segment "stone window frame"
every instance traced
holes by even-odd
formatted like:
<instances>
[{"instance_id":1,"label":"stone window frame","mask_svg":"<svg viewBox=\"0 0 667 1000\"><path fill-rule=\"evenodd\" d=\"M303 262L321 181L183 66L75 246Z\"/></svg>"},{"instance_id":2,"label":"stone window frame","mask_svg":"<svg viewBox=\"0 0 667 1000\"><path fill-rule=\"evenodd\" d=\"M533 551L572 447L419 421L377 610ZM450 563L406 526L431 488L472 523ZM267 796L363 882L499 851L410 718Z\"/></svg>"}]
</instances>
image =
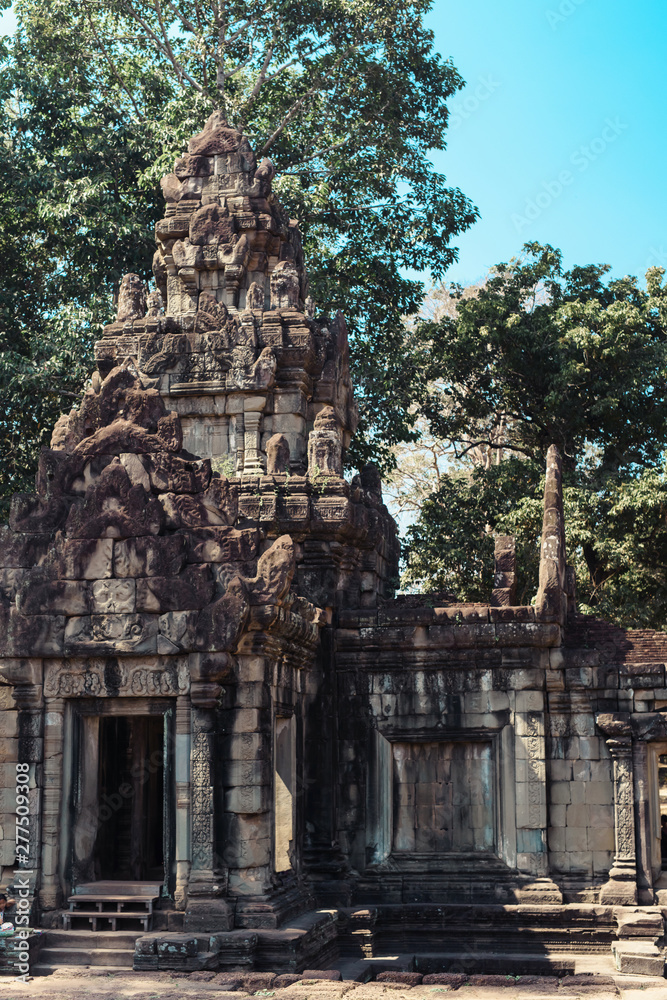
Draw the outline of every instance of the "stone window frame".
<instances>
[{"instance_id":1,"label":"stone window frame","mask_svg":"<svg viewBox=\"0 0 667 1000\"><path fill-rule=\"evenodd\" d=\"M495 861L513 871L516 865L516 817L514 787L514 727L504 723L496 728L462 727L429 730L388 726L373 728L370 734L369 763L366 791L366 868L388 866L394 871L416 871L419 865L419 854L393 850L394 807L393 802L393 761L392 744L400 742L426 743L479 742L491 743L495 785L494 832L495 848L494 852L446 852L424 855L424 868L432 867L433 861L442 857L442 862L468 856Z\"/></svg>"}]
</instances>

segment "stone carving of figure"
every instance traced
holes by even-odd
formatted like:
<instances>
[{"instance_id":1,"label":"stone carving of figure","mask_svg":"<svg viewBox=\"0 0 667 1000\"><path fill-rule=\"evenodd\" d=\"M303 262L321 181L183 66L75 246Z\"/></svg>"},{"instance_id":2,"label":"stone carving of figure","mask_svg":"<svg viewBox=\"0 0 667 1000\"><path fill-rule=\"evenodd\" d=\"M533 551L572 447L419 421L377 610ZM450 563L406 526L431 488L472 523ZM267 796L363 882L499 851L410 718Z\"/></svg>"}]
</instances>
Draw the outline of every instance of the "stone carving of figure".
<instances>
[{"instance_id":1,"label":"stone carving of figure","mask_svg":"<svg viewBox=\"0 0 667 1000\"><path fill-rule=\"evenodd\" d=\"M208 292L203 292L199 295L196 328L198 331L207 330L222 330L230 317L226 306L223 302L218 302L214 296Z\"/></svg>"},{"instance_id":2,"label":"stone carving of figure","mask_svg":"<svg viewBox=\"0 0 667 1000\"><path fill-rule=\"evenodd\" d=\"M156 250L153 258L152 267L157 287L161 293L163 304L167 303L167 271L165 262L159 250Z\"/></svg>"},{"instance_id":3,"label":"stone carving of figure","mask_svg":"<svg viewBox=\"0 0 667 1000\"><path fill-rule=\"evenodd\" d=\"M271 309L298 309L299 301L299 276L293 261L286 260L278 263L271 275L270 285L271 289Z\"/></svg>"},{"instance_id":4,"label":"stone carving of figure","mask_svg":"<svg viewBox=\"0 0 667 1000\"><path fill-rule=\"evenodd\" d=\"M117 322L125 322L146 317L146 286L138 274L130 273L123 277L119 291L117 317Z\"/></svg>"},{"instance_id":5,"label":"stone carving of figure","mask_svg":"<svg viewBox=\"0 0 667 1000\"><path fill-rule=\"evenodd\" d=\"M163 299L159 290L156 290L149 293L147 300L147 316L152 317L160 316L164 314L163 305Z\"/></svg>"},{"instance_id":6,"label":"stone carving of figure","mask_svg":"<svg viewBox=\"0 0 667 1000\"><path fill-rule=\"evenodd\" d=\"M256 282L252 282L248 289L246 297L246 308L252 310L263 311L264 309L265 297L263 287Z\"/></svg>"},{"instance_id":7,"label":"stone carving of figure","mask_svg":"<svg viewBox=\"0 0 667 1000\"><path fill-rule=\"evenodd\" d=\"M275 174L275 167L270 159L264 158L255 172L254 177L261 195L265 197L271 192L271 182Z\"/></svg>"},{"instance_id":8,"label":"stone carving of figure","mask_svg":"<svg viewBox=\"0 0 667 1000\"><path fill-rule=\"evenodd\" d=\"M284 474L289 471L290 451L288 440L283 434L274 434L268 441L266 446L267 460L267 474Z\"/></svg>"},{"instance_id":9,"label":"stone carving of figure","mask_svg":"<svg viewBox=\"0 0 667 1000\"><path fill-rule=\"evenodd\" d=\"M342 443L340 430L337 418L333 407L325 406L316 416L313 429L309 435L308 446L308 477L315 478L321 474L342 477Z\"/></svg>"}]
</instances>

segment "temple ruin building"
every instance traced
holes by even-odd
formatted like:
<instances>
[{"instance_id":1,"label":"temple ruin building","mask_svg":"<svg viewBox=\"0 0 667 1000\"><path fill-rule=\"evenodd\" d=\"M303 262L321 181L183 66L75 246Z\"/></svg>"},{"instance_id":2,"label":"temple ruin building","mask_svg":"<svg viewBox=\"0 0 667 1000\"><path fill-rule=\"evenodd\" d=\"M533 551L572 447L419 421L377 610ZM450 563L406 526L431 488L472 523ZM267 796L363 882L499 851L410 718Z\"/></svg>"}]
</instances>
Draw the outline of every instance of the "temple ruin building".
<instances>
[{"instance_id":1,"label":"temple ruin building","mask_svg":"<svg viewBox=\"0 0 667 1000\"><path fill-rule=\"evenodd\" d=\"M565 550L560 456L549 450L538 595L533 606L514 605L514 540L497 539L495 588L485 604L460 604L443 594L395 597L399 552L397 534L373 466L346 482L342 463L357 424L344 317L319 317L309 293L299 233L273 194L271 161L258 164L247 140L215 113L163 181L166 215L156 226L155 292L133 274L123 279L116 318L95 346L98 368L78 407L59 420L40 460L35 495L15 495L8 525L0 528L0 862L3 886L12 886L19 860L30 873L32 924L45 930L40 962L53 965L88 947L102 966L105 954L127 952L136 969L261 969L287 972L357 962L369 969L520 971L573 968L575 954L615 952L618 968L663 975L667 880L661 856L660 787L667 760L667 633L624 630L578 614ZM30 765L29 856L17 848L16 763Z\"/></svg>"}]
</instances>

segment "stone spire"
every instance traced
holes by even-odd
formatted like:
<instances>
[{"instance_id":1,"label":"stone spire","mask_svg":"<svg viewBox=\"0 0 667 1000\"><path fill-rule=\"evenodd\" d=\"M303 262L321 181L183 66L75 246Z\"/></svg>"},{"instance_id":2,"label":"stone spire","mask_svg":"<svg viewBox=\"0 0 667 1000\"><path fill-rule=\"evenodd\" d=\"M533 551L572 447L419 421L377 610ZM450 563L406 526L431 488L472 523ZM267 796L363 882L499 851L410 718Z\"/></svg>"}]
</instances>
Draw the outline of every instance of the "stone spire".
<instances>
[{"instance_id":1,"label":"stone spire","mask_svg":"<svg viewBox=\"0 0 667 1000\"><path fill-rule=\"evenodd\" d=\"M258 164L247 139L216 111L161 183L166 202L165 216L156 226L157 249L152 267L159 292L148 294L135 274L123 279L117 321L106 328L95 349L102 376L129 357L143 375L153 377L165 403L181 417L185 448L196 457L213 459L225 473L260 475L267 469L268 440L281 434L289 451L288 469L297 474L308 471L308 437L322 408L332 407L328 421L344 452L357 426L357 412L351 386L346 326L340 313L331 322L315 319L312 300L307 299L307 279L298 224L289 219L270 188L275 169L268 158Z\"/></svg>"},{"instance_id":2,"label":"stone spire","mask_svg":"<svg viewBox=\"0 0 667 1000\"><path fill-rule=\"evenodd\" d=\"M181 317L185 329L190 326L186 318L195 320L195 328L214 329L209 318L223 307L232 315L248 309L302 309L306 298L306 278L300 237L296 222L288 219L270 188L275 169L268 158L258 165L247 139L228 125L219 111L211 116L202 132L190 141L187 154L175 162L174 172L162 178L162 188L167 203L165 217L155 228L158 245L153 269L169 315Z\"/></svg>"}]
</instances>

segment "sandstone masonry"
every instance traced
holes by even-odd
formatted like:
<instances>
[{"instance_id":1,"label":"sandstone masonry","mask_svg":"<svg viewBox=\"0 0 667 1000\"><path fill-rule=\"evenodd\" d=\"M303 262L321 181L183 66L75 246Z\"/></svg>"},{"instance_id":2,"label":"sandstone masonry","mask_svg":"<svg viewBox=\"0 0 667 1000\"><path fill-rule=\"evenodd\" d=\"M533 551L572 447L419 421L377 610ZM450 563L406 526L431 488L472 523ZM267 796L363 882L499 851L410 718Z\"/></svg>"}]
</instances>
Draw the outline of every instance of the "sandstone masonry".
<instances>
[{"instance_id":1,"label":"sandstone masonry","mask_svg":"<svg viewBox=\"0 0 667 1000\"><path fill-rule=\"evenodd\" d=\"M153 902L137 933L135 968L264 969L299 972L341 959L409 955L416 972L440 973L465 961L492 972L512 953L528 968L566 968L571 952L615 950L619 968L663 974L667 881L661 870L660 771L667 763L667 634L619 629L576 614L575 579L566 562L560 456L549 449L538 597L533 606L514 605L514 540L497 539L495 586L488 604L458 604L446 594L393 598L398 562L397 534L372 465L349 483L342 477L344 454L357 425L344 317L319 318L308 292L300 236L271 191L272 164L257 163L247 140L215 113L163 183L167 212L156 228L155 293L134 274L123 279L117 316L96 346L98 369L78 408L60 419L40 460L35 494L15 496L8 526L0 528L0 860L3 884L11 884L16 860L15 764L30 764L32 919L43 928L111 923L108 895L146 891ZM103 898L95 917L82 914L77 897ZM112 925L135 920L131 904Z\"/></svg>"}]
</instances>

